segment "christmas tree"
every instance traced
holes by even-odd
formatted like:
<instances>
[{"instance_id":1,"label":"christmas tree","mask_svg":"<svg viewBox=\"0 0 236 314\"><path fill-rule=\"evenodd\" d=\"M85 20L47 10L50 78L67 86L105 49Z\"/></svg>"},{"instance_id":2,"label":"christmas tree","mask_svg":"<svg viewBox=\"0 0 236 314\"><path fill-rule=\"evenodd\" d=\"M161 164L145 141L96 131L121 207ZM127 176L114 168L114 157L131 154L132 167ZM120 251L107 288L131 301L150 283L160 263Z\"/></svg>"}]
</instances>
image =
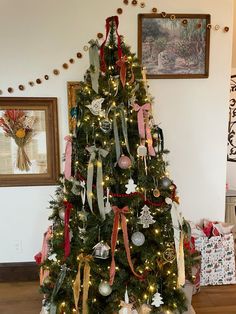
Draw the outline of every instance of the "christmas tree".
<instances>
[{"instance_id":1,"label":"christmas tree","mask_svg":"<svg viewBox=\"0 0 236 314\"><path fill-rule=\"evenodd\" d=\"M89 49L90 65L77 93L77 105L70 113L75 122L75 128L70 136L66 137L65 169L54 199L49 203L53 213L50 217L52 225L45 234L42 252L37 258L41 264L40 278L42 291L44 295L44 305L42 313L82 313L101 314L124 313L182 313L185 309L185 297L181 289L185 281L184 272L183 239L183 220L176 207L178 201L176 186L169 177L166 169L167 163L164 158L166 153L162 131L154 121L151 110L152 99L148 89L145 70L118 33L118 19L116 16L106 19L106 38L101 46L95 41L91 40Z\"/></svg>"}]
</instances>

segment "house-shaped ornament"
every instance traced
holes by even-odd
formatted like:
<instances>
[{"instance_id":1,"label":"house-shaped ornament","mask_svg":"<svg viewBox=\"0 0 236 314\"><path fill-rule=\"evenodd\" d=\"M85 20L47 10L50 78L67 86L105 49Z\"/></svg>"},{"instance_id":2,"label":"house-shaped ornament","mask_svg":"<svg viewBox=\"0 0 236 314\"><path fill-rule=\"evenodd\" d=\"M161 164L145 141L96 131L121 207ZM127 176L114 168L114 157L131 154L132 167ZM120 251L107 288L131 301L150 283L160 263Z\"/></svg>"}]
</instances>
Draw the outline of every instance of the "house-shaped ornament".
<instances>
[{"instance_id":1,"label":"house-shaped ornament","mask_svg":"<svg viewBox=\"0 0 236 314\"><path fill-rule=\"evenodd\" d=\"M93 247L94 251L93 250L93 255L95 258L106 259L109 257L109 252L110 248L108 244L106 243L107 242L101 241Z\"/></svg>"}]
</instances>

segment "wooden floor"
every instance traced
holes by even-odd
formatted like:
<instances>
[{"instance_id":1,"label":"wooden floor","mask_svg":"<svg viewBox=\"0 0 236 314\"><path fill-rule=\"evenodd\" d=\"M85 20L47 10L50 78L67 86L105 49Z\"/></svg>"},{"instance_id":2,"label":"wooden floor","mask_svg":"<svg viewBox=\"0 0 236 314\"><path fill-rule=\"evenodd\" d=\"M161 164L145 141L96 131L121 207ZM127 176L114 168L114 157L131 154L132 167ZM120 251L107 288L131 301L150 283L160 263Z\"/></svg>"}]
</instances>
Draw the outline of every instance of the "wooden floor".
<instances>
[{"instance_id":1,"label":"wooden floor","mask_svg":"<svg viewBox=\"0 0 236 314\"><path fill-rule=\"evenodd\" d=\"M26 282L22 283L0 283L0 314L39 314L41 306L41 297L42 297L39 293L38 286L38 282ZM236 314L236 285L232 285L228 286L221 286L207 287L201 288L201 292L197 295L193 297L193 306L197 314L205 314L209 313L220 314Z\"/></svg>"}]
</instances>

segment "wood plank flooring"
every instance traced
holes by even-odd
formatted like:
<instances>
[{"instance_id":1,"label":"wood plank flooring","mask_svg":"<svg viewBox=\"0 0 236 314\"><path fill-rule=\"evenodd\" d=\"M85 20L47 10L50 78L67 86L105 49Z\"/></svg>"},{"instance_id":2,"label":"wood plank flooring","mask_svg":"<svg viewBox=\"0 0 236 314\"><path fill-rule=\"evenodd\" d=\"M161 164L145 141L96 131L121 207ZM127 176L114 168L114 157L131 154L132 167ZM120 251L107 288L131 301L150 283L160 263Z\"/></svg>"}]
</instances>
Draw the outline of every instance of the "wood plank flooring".
<instances>
[{"instance_id":1,"label":"wood plank flooring","mask_svg":"<svg viewBox=\"0 0 236 314\"><path fill-rule=\"evenodd\" d=\"M41 300L42 296L39 292L38 282L18 282L16 283L0 283L0 314L39 314L41 307ZM206 314L210 313L219 314L236 314L236 285L232 285L228 286L201 287L201 292L197 295L193 296L193 300L192 304L197 314Z\"/></svg>"}]
</instances>

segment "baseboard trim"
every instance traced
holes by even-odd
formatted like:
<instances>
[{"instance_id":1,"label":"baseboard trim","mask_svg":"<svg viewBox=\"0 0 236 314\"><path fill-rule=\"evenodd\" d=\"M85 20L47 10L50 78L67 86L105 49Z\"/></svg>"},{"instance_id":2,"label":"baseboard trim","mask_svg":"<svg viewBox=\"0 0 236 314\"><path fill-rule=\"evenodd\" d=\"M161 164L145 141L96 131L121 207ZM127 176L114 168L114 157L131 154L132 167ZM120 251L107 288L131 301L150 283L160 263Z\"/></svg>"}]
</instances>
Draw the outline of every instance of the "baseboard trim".
<instances>
[{"instance_id":1,"label":"baseboard trim","mask_svg":"<svg viewBox=\"0 0 236 314\"><path fill-rule=\"evenodd\" d=\"M39 276L39 266L34 262L21 262L17 263L0 263L0 282L10 282L27 281L31 281L38 280Z\"/></svg>"}]
</instances>

